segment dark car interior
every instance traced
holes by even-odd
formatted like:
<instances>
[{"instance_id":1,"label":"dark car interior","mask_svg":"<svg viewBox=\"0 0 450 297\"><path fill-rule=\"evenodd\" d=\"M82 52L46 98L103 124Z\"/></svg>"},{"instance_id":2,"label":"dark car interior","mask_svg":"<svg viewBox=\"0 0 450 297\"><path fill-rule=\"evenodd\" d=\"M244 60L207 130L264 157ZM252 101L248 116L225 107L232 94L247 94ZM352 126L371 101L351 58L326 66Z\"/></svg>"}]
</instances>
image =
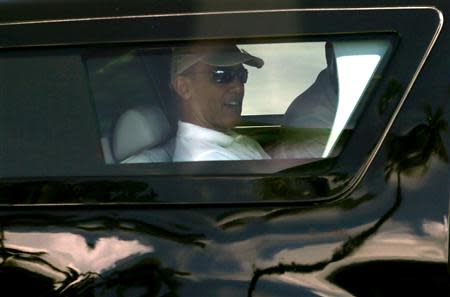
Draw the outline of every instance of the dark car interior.
<instances>
[{"instance_id":1,"label":"dark car interior","mask_svg":"<svg viewBox=\"0 0 450 297\"><path fill-rule=\"evenodd\" d=\"M166 49L151 49L151 55L145 54L145 51L113 51L108 54L103 51L97 53L89 53L83 57L91 84L92 95L95 102L102 139L102 146L106 163L119 163L134 155L147 151L155 162L168 162L173 149L173 138L176 132L175 128L177 121L175 106L169 85L169 54Z\"/></svg>"}]
</instances>

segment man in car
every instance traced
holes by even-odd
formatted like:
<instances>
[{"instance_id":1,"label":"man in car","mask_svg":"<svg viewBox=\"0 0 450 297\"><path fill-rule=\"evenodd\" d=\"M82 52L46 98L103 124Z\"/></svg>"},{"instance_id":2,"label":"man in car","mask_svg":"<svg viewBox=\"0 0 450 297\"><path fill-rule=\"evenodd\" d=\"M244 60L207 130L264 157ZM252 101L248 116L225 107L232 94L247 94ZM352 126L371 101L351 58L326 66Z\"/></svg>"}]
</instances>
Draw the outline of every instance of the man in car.
<instances>
[{"instance_id":1,"label":"man in car","mask_svg":"<svg viewBox=\"0 0 450 297\"><path fill-rule=\"evenodd\" d=\"M245 136L235 133L232 129L241 119L242 104L244 95L244 85L247 80L248 73L243 64L254 67L261 68L264 64L263 60L239 49L234 45L221 45L210 44L206 45L195 45L188 47L174 49L171 73L171 84L178 97L181 111L176 140L176 144L173 161L239 160L270 159L268 155L257 142Z\"/></svg>"}]
</instances>

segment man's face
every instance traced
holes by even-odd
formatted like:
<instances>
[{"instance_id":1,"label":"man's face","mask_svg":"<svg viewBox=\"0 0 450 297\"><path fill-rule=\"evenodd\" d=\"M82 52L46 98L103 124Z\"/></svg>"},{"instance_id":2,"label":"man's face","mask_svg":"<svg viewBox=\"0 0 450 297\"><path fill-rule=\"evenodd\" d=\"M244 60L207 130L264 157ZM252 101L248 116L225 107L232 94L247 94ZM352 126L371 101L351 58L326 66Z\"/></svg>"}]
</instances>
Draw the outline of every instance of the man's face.
<instances>
[{"instance_id":1,"label":"man's face","mask_svg":"<svg viewBox=\"0 0 450 297\"><path fill-rule=\"evenodd\" d=\"M241 119L242 104L244 95L244 85L236 76L231 82L225 83L219 83L213 79L213 71L218 68L202 63L198 63L190 68L186 75L189 81L190 92L190 97L184 104L188 104L191 115L193 118L192 123L208 128L224 132L235 126ZM227 67L236 70L244 67L240 64L235 66Z\"/></svg>"}]
</instances>

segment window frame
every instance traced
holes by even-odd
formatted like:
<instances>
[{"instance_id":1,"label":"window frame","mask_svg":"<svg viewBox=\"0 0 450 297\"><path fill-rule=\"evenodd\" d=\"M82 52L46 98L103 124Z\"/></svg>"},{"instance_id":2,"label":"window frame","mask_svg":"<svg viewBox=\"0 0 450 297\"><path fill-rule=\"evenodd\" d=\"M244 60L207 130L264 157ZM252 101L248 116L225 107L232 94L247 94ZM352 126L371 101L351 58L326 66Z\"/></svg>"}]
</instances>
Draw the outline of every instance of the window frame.
<instances>
[{"instance_id":1,"label":"window frame","mask_svg":"<svg viewBox=\"0 0 450 297\"><path fill-rule=\"evenodd\" d=\"M0 24L0 48L11 49L28 47L103 46L172 43L194 40L216 39L233 40L267 40L286 37L302 39L366 34L370 35L390 33L401 37L401 41L392 56L381 79L371 83L377 87L371 91L372 98L364 110L365 120L355 130L354 134L338 157L332 160L323 160L312 166L308 165L268 174L251 173L247 174L200 174L188 171L182 172L183 164L178 164L181 173L165 176L158 166L151 168L145 165L128 165L113 173L108 166L83 177L60 176L5 178L1 181L14 187L32 183L51 183L88 184L106 180L112 183L127 181L140 181L156 188L151 190L158 192L158 188L167 190L173 182L181 184L182 188L191 189L198 187L213 188L219 183L234 187L241 181L249 181L249 200L236 198L225 201L220 199L196 199L195 193L184 199L163 199L150 202L114 199L108 203L221 204L235 203L248 204L277 204L285 202L310 205L315 205L319 202L328 202L344 196L356 187L373 161L436 40L442 26L442 13L434 7L381 7L376 8L356 8L300 9L216 12L86 18L57 20L10 22ZM284 197L278 197L261 200L256 192L250 192L254 181L266 183L281 181L296 184L310 184L318 192L312 196L294 192ZM377 105L392 79L399 80L404 92L393 98L384 114L377 116ZM422 18L421 28L411 28L410 23ZM69 199L69 203L103 203L106 201L78 201ZM201 168L213 164L213 161L194 165ZM38 200L24 204L47 204ZM277 26L260 26L276 22ZM72 32L83 32L72 37ZM366 141L358 143L359 136ZM225 21L231 26L221 26ZM17 204L11 200L8 204ZM321 190L324 186L329 188Z\"/></svg>"}]
</instances>

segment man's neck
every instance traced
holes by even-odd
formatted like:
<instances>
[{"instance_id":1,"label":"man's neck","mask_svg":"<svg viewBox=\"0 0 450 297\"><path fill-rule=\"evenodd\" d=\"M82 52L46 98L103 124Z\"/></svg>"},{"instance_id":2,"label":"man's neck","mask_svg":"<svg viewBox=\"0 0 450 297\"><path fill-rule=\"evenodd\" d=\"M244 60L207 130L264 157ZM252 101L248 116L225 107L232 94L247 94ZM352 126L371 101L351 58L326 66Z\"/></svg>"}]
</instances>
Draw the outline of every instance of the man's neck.
<instances>
[{"instance_id":1,"label":"man's neck","mask_svg":"<svg viewBox=\"0 0 450 297\"><path fill-rule=\"evenodd\" d=\"M196 118L197 117L182 115L181 117L181 121L187 123L193 124L197 126L220 132L225 134L229 134L231 129L225 129L227 130L219 129L218 129L207 123Z\"/></svg>"}]
</instances>

